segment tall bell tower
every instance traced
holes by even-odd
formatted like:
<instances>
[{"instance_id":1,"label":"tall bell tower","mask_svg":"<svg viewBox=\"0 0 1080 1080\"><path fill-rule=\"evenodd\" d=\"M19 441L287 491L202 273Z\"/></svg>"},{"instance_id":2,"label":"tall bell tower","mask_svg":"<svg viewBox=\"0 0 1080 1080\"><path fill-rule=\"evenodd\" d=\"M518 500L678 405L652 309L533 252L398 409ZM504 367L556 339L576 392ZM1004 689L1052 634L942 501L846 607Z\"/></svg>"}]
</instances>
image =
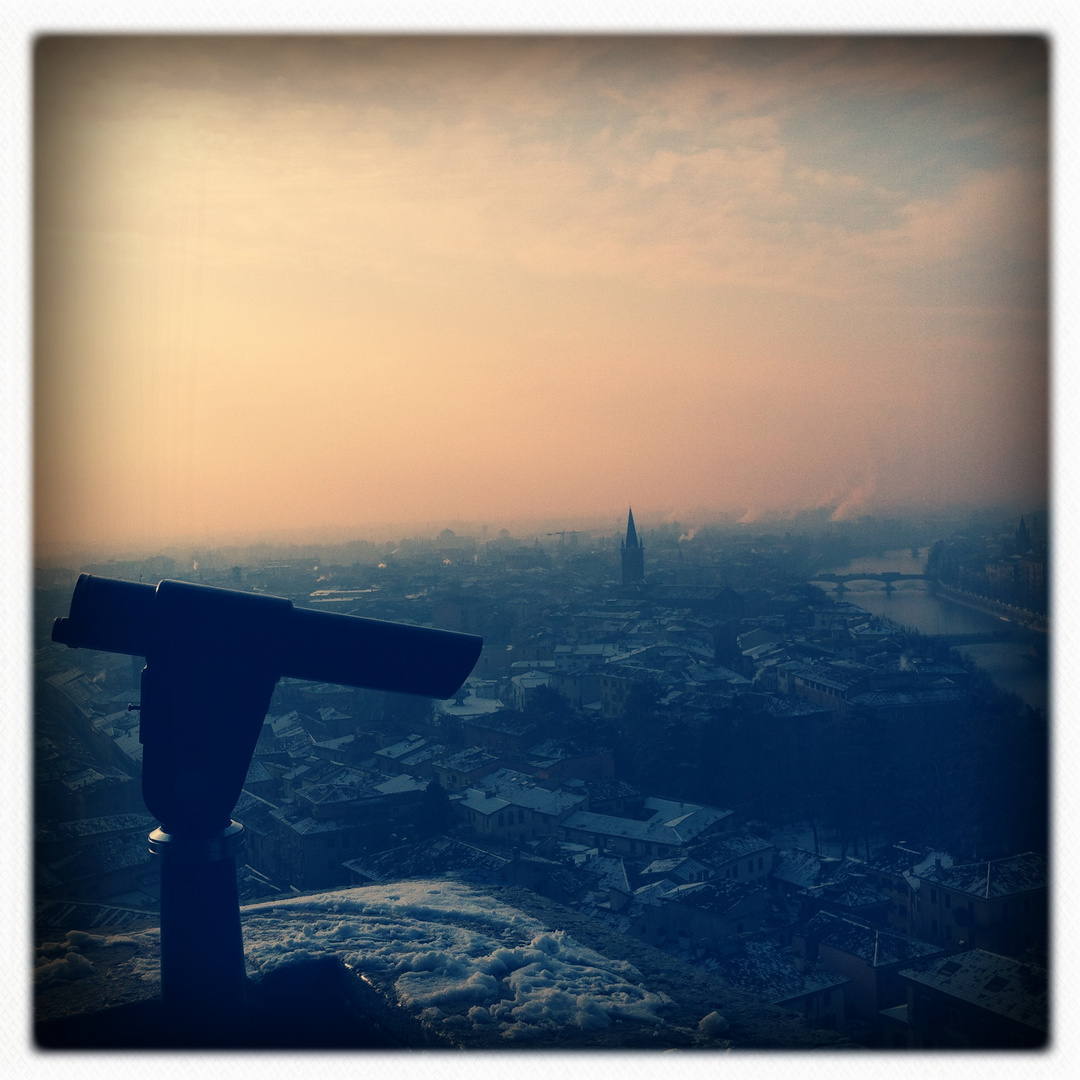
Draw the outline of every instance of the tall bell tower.
<instances>
[{"instance_id":1,"label":"tall bell tower","mask_svg":"<svg viewBox=\"0 0 1080 1080\"><path fill-rule=\"evenodd\" d=\"M644 547L637 535L631 508L628 517L626 536L620 546L622 586L625 586L644 582Z\"/></svg>"}]
</instances>

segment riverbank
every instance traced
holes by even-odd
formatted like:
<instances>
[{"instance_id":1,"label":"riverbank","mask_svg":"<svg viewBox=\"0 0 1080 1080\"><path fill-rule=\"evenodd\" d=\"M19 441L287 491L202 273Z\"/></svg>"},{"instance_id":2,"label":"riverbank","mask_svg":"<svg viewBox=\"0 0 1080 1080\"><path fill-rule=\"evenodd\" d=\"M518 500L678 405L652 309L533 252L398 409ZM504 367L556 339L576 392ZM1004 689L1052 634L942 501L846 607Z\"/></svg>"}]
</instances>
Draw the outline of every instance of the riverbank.
<instances>
[{"instance_id":1,"label":"riverbank","mask_svg":"<svg viewBox=\"0 0 1080 1080\"><path fill-rule=\"evenodd\" d=\"M932 583L931 588L937 595L974 610L1016 623L1034 633L1049 634L1049 620L1047 616L1017 608L1005 603L954 588L937 580Z\"/></svg>"},{"instance_id":2,"label":"riverbank","mask_svg":"<svg viewBox=\"0 0 1080 1080\"><path fill-rule=\"evenodd\" d=\"M928 580L898 581L891 591L879 580L851 581L845 588L844 600L874 615L933 638L972 638L972 643L958 646L960 652L987 673L1001 688L1017 695L1025 703L1046 713L1049 706L1049 675L1047 662L1049 619L1001 605L996 609L990 606L993 602L944 586L938 587ZM827 568L837 575L868 573L924 574L926 551L911 552L906 549L886 552L876 557L861 557L841 566ZM991 635L997 637L1006 626L1015 631L1002 641L978 640ZM1029 620L1042 618L1042 630L1024 630ZM822 591L835 595L827 585Z\"/></svg>"}]
</instances>

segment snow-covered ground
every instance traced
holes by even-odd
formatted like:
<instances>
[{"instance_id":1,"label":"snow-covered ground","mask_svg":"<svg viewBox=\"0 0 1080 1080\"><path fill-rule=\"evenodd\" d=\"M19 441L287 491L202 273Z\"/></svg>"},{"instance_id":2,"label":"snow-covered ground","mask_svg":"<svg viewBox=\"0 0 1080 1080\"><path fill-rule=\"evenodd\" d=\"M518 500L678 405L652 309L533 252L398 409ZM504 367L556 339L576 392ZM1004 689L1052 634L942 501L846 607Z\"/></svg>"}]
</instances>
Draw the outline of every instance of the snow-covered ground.
<instances>
[{"instance_id":1,"label":"snow-covered ground","mask_svg":"<svg viewBox=\"0 0 1080 1080\"><path fill-rule=\"evenodd\" d=\"M640 971L629 963L606 957L468 884L446 880L425 880L348 889L257 904L241 910L249 975L258 978L281 965L327 956L336 956L397 998L399 1003L435 1030L450 1035L484 1035L512 1042L540 1041L554 1033L596 1032L619 1020L659 1026L674 1003L666 993L649 990ZM125 936L147 946L137 969L145 979L158 979L156 931Z\"/></svg>"}]
</instances>

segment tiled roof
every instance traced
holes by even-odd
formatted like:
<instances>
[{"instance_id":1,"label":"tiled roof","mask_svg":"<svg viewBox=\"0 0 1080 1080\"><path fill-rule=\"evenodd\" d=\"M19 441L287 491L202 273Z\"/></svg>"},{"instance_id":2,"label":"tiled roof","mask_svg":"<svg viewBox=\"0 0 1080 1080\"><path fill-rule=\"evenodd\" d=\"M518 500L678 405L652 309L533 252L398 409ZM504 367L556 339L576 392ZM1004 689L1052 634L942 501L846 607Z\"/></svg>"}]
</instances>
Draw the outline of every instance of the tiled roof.
<instances>
[{"instance_id":1,"label":"tiled roof","mask_svg":"<svg viewBox=\"0 0 1080 1080\"><path fill-rule=\"evenodd\" d=\"M85 841L125 831L136 831L145 829L147 834L155 827L156 819L146 812L132 812L70 821L57 824L54 828L57 839L76 840Z\"/></svg>"},{"instance_id":2,"label":"tiled roof","mask_svg":"<svg viewBox=\"0 0 1080 1080\"><path fill-rule=\"evenodd\" d=\"M1001 859L950 867L934 868L918 873L920 878L980 899L997 899L1048 887L1048 859L1043 855L1029 852Z\"/></svg>"},{"instance_id":3,"label":"tiled roof","mask_svg":"<svg viewBox=\"0 0 1080 1080\"><path fill-rule=\"evenodd\" d=\"M737 951L718 959L716 969L725 979L738 989L773 1004L778 1004L848 983L849 979L831 972L818 965L809 965L799 970L790 951L768 940L748 938L739 941Z\"/></svg>"},{"instance_id":4,"label":"tiled roof","mask_svg":"<svg viewBox=\"0 0 1080 1080\"><path fill-rule=\"evenodd\" d=\"M620 858L600 854L588 857L582 869L593 881L597 888L605 889L614 888L624 893L630 894L630 888L624 861Z\"/></svg>"},{"instance_id":5,"label":"tiled roof","mask_svg":"<svg viewBox=\"0 0 1080 1080\"><path fill-rule=\"evenodd\" d=\"M714 865L732 861L752 855L757 855L772 850L773 846L770 842L752 834L743 833L729 836L721 836L711 837L703 841L695 850L696 855Z\"/></svg>"},{"instance_id":6,"label":"tiled roof","mask_svg":"<svg viewBox=\"0 0 1080 1080\"><path fill-rule=\"evenodd\" d=\"M975 949L940 958L919 966L900 970L902 976L922 985L928 986L999 1015L1042 1031L1048 1030L1048 983L1046 969L982 950Z\"/></svg>"},{"instance_id":7,"label":"tiled roof","mask_svg":"<svg viewBox=\"0 0 1080 1080\"><path fill-rule=\"evenodd\" d=\"M466 873L485 878L496 876L511 863L511 854L494 852L447 837L436 837L350 860L344 864L347 868L364 876L377 883L386 883L411 877L428 877L446 873Z\"/></svg>"},{"instance_id":8,"label":"tiled roof","mask_svg":"<svg viewBox=\"0 0 1080 1080\"><path fill-rule=\"evenodd\" d=\"M946 704L960 702L966 697L966 692L952 683L936 684L908 689L874 690L858 694L851 698L852 704L873 708L916 708L934 704Z\"/></svg>"},{"instance_id":9,"label":"tiled roof","mask_svg":"<svg viewBox=\"0 0 1080 1080\"><path fill-rule=\"evenodd\" d=\"M604 836L636 840L673 846L679 846L683 841L674 830L662 825L609 815L579 811L568 816L563 823L565 828Z\"/></svg>"},{"instance_id":10,"label":"tiled roof","mask_svg":"<svg viewBox=\"0 0 1080 1080\"><path fill-rule=\"evenodd\" d=\"M720 913L726 913L744 900L755 894L764 897L765 891L762 886L740 881L719 878L703 883L688 883L680 884L675 891L673 899L697 908Z\"/></svg>"},{"instance_id":11,"label":"tiled roof","mask_svg":"<svg viewBox=\"0 0 1080 1080\"><path fill-rule=\"evenodd\" d=\"M819 884L825 875L825 865L829 863L838 863L836 859L798 848L782 851L780 862L773 868L772 877L798 888L811 888Z\"/></svg>"},{"instance_id":12,"label":"tiled roof","mask_svg":"<svg viewBox=\"0 0 1080 1080\"><path fill-rule=\"evenodd\" d=\"M675 856L654 860L641 872L646 875L659 874L683 881L692 881L703 880L713 874L712 870L697 860L686 856Z\"/></svg>"},{"instance_id":13,"label":"tiled roof","mask_svg":"<svg viewBox=\"0 0 1080 1080\"><path fill-rule=\"evenodd\" d=\"M916 869L928 859L932 866L934 853L944 861L947 857L951 866L951 859L943 853L936 853L906 847L900 843L876 851L866 866L872 870L900 875Z\"/></svg>"},{"instance_id":14,"label":"tiled roof","mask_svg":"<svg viewBox=\"0 0 1080 1080\"><path fill-rule=\"evenodd\" d=\"M816 914L806 925L803 931L806 937L812 938L821 944L859 958L872 967L885 967L922 957L927 957L943 952L940 947L905 935L872 927L858 920L823 911Z\"/></svg>"}]
</instances>

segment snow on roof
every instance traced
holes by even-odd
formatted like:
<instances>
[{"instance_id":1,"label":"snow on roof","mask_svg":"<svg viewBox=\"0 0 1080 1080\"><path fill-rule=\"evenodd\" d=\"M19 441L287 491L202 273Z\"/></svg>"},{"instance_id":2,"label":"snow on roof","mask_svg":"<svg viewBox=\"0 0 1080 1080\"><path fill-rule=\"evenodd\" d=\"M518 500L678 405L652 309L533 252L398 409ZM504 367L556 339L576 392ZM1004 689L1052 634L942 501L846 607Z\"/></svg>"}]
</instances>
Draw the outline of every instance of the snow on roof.
<instances>
[{"instance_id":1,"label":"snow on roof","mask_svg":"<svg viewBox=\"0 0 1080 1080\"><path fill-rule=\"evenodd\" d=\"M437 766L445 769L463 772L471 772L491 765L499 760L481 747L471 746L443 757L437 762Z\"/></svg>"},{"instance_id":2,"label":"snow on roof","mask_svg":"<svg viewBox=\"0 0 1080 1080\"><path fill-rule=\"evenodd\" d=\"M595 882L598 887L606 889L613 888L628 895L631 891L624 861L620 858L596 853L588 856L584 865L584 870Z\"/></svg>"},{"instance_id":3,"label":"snow on roof","mask_svg":"<svg viewBox=\"0 0 1080 1080\"><path fill-rule=\"evenodd\" d=\"M153 816L145 812L131 812L75 820L59 823L54 826L56 838L70 840L83 840L131 830L143 830L152 831L156 820Z\"/></svg>"},{"instance_id":4,"label":"snow on roof","mask_svg":"<svg viewBox=\"0 0 1080 1080\"><path fill-rule=\"evenodd\" d=\"M810 888L819 884L822 879L824 867L827 862L837 862L838 860L799 848L792 848L781 852L780 862L772 869L773 877L792 886L802 888Z\"/></svg>"},{"instance_id":5,"label":"snow on roof","mask_svg":"<svg viewBox=\"0 0 1080 1080\"><path fill-rule=\"evenodd\" d=\"M406 769L417 770L422 765L438 761L446 751L446 747L441 744L427 744L405 754L398 758L398 765Z\"/></svg>"},{"instance_id":6,"label":"snow on roof","mask_svg":"<svg viewBox=\"0 0 1080 1080\"><path fill-rule=\"evenodd\" d=\"M376 785L374 790L382 794L396 794L412 792L424 792L428 786L429 781L425 779L418 779L406 773L397 775Z\"/></svg>"},{"instance_id":7,"label":"snow on roof","mask_svg":"<svg viewBox=\"0 0 1080 1080\"><path fill-rule=\"evenodd\" d=\"M411 734L404 739L376 750L374 754L378 757L394 761L427 745L428 739L418 734Z\"/></svg>"},{"instance_id":8,"label":"snow on roof","mask_svg":"<svg viewBox=\"0 0 1080 1080\"><path fill-rule=\"evenodd\" d=\"M616 816L583 811L577 811L568 816L562 824L566 829L623 839L630 839L673 846L678 846L683 842L675 831L664 826Z\"/></svg>"},{"instance_id":9,"label":"snow on roof","mask_svg":"<svg viewBox=\"0 0 1080 1080\"><path fill-rule=\"evenodd\" d=\"M90 767L77 772L68 774L63 777L63 784L70 790L75 791L92 786L105 779L104 775Z\"/></svg>"},{"instance_id":10,"label":"snow on roof","mask_svg":"<svg viewBox=\"0 0 1080 1080\"><path fill-rule=\"evenodd\" d=\"M712 864L717 865L774 850L771 842L749 833L740 834L711 837L704 841L699 849L695 849L699 857L706 859Z\"/></svg>"},{"instance_id":11,"label":"snow on roof","mask_svg":"<svg viewBox=\"0 0 1080 1080\"><path fill-rule=\"evenodd\" d=\"M300 835L319 833L335 832L341 830L342 822L337 818L317 818L305 813L294 806L288 805L270 811L270 816L278 820L289 829Z\"/></svg>"},{"instance_id":12,"label":"snow on roof","mask_svg":"<svg viewBox=\"0 0 1080 1080\"><path fill-rule=\"evenodd\" d=\"M805 936L815 938L821 944L859 958L873 968L890 966L905 961L939 954L944 951L940 946L898 933L874 927L855 919L821 910L804 927Z\"/></svg>"},{"instance_id":13,"label":"snow on roof","mask_svg":"<svg viewBox=\"0 0 1080 1080\"><path fill-rule=\"evenodd\" d=\"M301 723L299 713L294 710L280 716L267 716L263 724L268 724L276 737L281 738L297 734L306 734Z\"/></svg>"},{"instance_id":14,"label":"snow on roof","mask_svg":"<svg viewBox=\"0 0 1080 1080\"><path fill-rule=\"evenodd\" d=\"M314 740L314 745L321 748L332 751L342 749L356 741L356 736L352 734L351 734L323 740Z\"/></svg>"},{"instance_id":15,"label":"snow on roof","mask_svg":"<svg viewBox=\"0 0 1080 1080\"><path fill-rule=\"evenodd\" d=\"M849 883L842 887L833 891L829 891L827 897L829 903L836 907L845 908L854 912L869 907L887 905L890 901L889 895L869 886Z\"/></svg>"},{"instance_id":16,"label":"snow on roof","mask_svg":"<svg viewBox=\"0 0 1080 1080\"><path fill-rule=\"evenodd\" d=\"M672 801L651 797L644 801L644 808L653 812L649 820L651 824L662 825L672 829L683 842L692 839L717 822L732 815L734 811L696 804Z\"/></svg>"},{"instance_id":17,"label":"snow on roof","mask_svg":"<svg viewBox=\"0 0 1080 1080\"><path fill-rule=\"evenodd\" d=\"M435 707L437 712L443 715L461 719L474 718L484 714L494 714L506 708L502 702L495 698L478 696L474 689L467 683L465 696L460 704L453 698L436 702Z\"/></svg>"},{"instance_id":18,"label":"snow on roof","mask_svg":"<svg viewBox=\"0 0 1080 1080\"><path fill-rule=\"evenodd\" d=\"M717 962L717 969L727 981L739 989L774 1004L779 1004L851 982L849 978L836 974L816 965L804 966L802 970L796 968L791 950L766 939L744 938L733 943L733 951L721 956Z\"/></svg>"},{"instance_id":19,"label":"snow on roof","mask_svg":"<svg viewBox=\"0 0 1080 1080\"><path fill-rule=\"evenodd\" d=\"M471 788L463 791L460 797L460 805L486 816L505 809L510 804L504 799L496 797L478 789Z\"/></svg>"},{"instance_id":20,"label":"snow on roof","mask_svg":"<svg viewBox=\"0 0 1080 1080\"><path fill-rule=\"evenodd\" d=\"M268 771L263 764L256 760L252 760L248 769L245 780L245 784L257 783L271 779L273 774Z\"/></svg>"},{"instance_id":21,"label":"snow on roof","mask_svg":"<svg viewBox=\"0 0 1080 1080\"><path fill-rule=\"evenodd\" d=\"M527 688L545 687L550 685L550 676L547 672L534 670L527 670L527 671L511 676L511 683Z\"/></svg>"},{"instance_id":22,"label":"snow on roof","mask_svg":"<svg viewBox=\"0 0 1080 1080\"><path fill-rule=\"evenodd\" d=\"M1048 887L1048 859L1043 855L1029 852L1000 859L949 867L943 866L938 870L934 865L918 875L925 880L982 899L995 899Z\"/></svg>"},{"instance_id":23,"label":"snow on roof","mask_svg":"<svg viewBox=\"0 0 1080 1080\"><path fill-rule=\"evenodd\" d=\"M387 850L349 860L342 865L378 884L385 884L412 877L431 878L467 874L474 879L487 880L495 878L512 862L512 853L508 850L504 853L492 851L445 835L398 846Z\"/></svg>"},{"instance_id":24,"label":"snow on roof","mask_svg":"<svg viewBox=\"0 0 1080 1080\"><path fill-rule=\"evenodd\" d=\"M900 971L903 977L938 990L1002 1016L1042 1031L1047 1031L1049 1020L1047 971L1041 967L978 949L974 949L934 960L917 968Z\"/></svg>"},{"instance_id":25,"label":"snow on roof","mask_svg":"<svg viewBox=\"0 0 1080 1080\"><path fill-rule=\"evenodd\" d=\"M350 715L339 710L332 706L322 706L317 709L318 718L324 721L343 720L351 719Z\"/></svg>"},{"instance_id":26,"label":"snow on roof","mask_svg":"<svg viewBox=\"0 0 1080 1080\"><path fill-rule=\"evenodd\" d=\"M751 680L727 667L715 664L711 664L705 667L694 669L688 673L688 680L692 683L705 683L724 682L742 686L751 684Z\"/></svg>"},{"instance_id":27,"label":"snow on roof","mask_svg":"<svg viewBox=\"0 0 1080 1080\"><path fill-rule=\"evenodd\" d=\"M562 790L550 790L536 784L532 777L507 768L501 768L484 776L483 790L472 788L463 793L463 804L484 814L491 813L511 805L558 817L587 800L585 794L575 794Z\"/></svg>"},{"instance_id":28,"label":"snow on roof","mask_svg":"<svg viewBox=\"0 0 1080 1080\"><path fill-rule=\"evenodd\" d=\"M713 874L712 870L694 858L680 855L666 858L657 859L652 862L642 871L642 875L659 875L668 876L683 881L689 881L702 880Z\"/></svg>"}]
</instances>

